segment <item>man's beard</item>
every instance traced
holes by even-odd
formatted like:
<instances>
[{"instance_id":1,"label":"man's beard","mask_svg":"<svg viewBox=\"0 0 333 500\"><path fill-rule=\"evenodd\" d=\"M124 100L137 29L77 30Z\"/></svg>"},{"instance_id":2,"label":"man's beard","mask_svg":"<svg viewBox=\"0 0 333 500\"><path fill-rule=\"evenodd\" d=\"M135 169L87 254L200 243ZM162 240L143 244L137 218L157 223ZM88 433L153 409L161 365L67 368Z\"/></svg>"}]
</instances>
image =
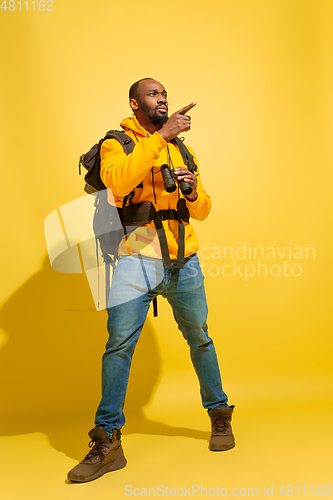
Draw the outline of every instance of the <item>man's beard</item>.
<instances>
[{"instance_id":1,"label":"man's beard","mask_svg":"<svg viewBox=\"0 0 333 500\"><path fill-rule=\"evenodd\" d=\"M163 125L167 122L168 118L168 113L166 112L167 113L158 114L158 107L155 108L153 114L149 109L149 108L141 104L142 109L143 111L150 120L155 126L162 125Z\"/></svg>"},{"instance_id":2,"label":"man's beard","mask_svg":"<svg viewBox=\"0 0 333 500\"><path fill-rule=\"evenodd\" d=\"M154 125L163 125L167 122L168 118L168 113L158 114L157 115L157 110L155 109L153 114L150 117L150 119Z\"/></svg>"}]
</instances>

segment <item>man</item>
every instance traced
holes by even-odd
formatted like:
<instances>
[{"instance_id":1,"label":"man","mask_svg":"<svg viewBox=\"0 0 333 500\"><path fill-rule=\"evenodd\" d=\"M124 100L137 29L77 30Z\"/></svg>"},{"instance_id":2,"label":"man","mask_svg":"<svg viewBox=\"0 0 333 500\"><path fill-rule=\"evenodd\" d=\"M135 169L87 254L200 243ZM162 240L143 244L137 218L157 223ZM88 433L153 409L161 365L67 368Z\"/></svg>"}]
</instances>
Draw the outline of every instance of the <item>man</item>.
<instances>
[{"instance_id":1,"label":"man","mask_svg":"<svg viewBox=\"0 0 333 500\"><path fill-rule=\"evenodd\" d=\"M108 307L108 330L110 335L103 358L102 367L102 398L95 417L95 428L89 432L92 448L84 460L69 472L68 477L71 481L83 482L96 479L106 472L122 468L126 465L120 438L120 430L125 422L123 408L133 352L144 324L151 300L160 295L166 297L171 306L179 328L189 345L191 358L199 380L203 407L207 410L211 419L212 431L209 448L215 451L231 449L235 444L230 424L233 408L228 406L228 399L222 388L220 374L214 345L207 332L207 309L204 286L204 279L197 256L198 242L193 228L182 214L187 213L195 219L203 220L208 216L211 206L210 198L204 190L199 176L185 168L180 151L173 140L182 132L190 130L191 118L186 114L196 103L191 103L168 118L168 104L166 91L160 83L149 77L134 83L130 90L130 106L134 114L121 123L122 128L136 143L132 153L127 156L119 142L114 139L105 140L101 148L101 177L105 185L112 190L115 202L119 204L136 187L130 198L130 208L146 206L142 202L149 202L158 215L155 219L139 227L124 238L119 247L119 259L112 283ZM178 182L187 181L193 190L185 196L178 190L166 193L160 168L166 165L173 169ZM163 240L168 248L163 250ZM160 220L159 228L155 220ZM183 223L184 231L179 230Z\"/></svg>"}]
</instances>

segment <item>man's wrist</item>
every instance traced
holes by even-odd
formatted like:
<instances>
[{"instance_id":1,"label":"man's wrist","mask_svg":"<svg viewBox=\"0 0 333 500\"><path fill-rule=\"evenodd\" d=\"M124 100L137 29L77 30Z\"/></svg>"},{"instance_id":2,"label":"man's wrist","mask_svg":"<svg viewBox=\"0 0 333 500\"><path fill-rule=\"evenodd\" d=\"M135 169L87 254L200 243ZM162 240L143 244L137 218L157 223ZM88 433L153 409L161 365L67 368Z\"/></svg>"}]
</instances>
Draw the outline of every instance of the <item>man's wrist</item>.
<instances>
[{"instance_id":1,"label":"man's wrist","mask_svg":"<svg viewBox=\"0 0 333 500\"><path fill-rule=\"evenodd\" d=\"M167 142L173 137L170 137L170 132L169 135L166 131L165 132L163 128L156 132Z\"/></svg>"},{"instance_id":2,"label":"man's wrist","mask_svg":"<svg viewBox=\"0 0 333 500\"><path fill-rule=\"evenodd\" d=\"M162 138L165 145L166 145L166 144L168 141L169 140L165 138L161 133L162 130L158 131L156 131L155 134Z\"/></svg>"},{"instance_id":3,"label":"man's wrist","mask_svg":"<svg viewBox=\"0 0 333 500\"><path fill-rule=\"evenodd\" d=\"M192 199L186 196L185 198L192 203L196 201L197 201L198 197L198 193L196 193L196 195L194 199Z\"/></svg>"}]
</instances>

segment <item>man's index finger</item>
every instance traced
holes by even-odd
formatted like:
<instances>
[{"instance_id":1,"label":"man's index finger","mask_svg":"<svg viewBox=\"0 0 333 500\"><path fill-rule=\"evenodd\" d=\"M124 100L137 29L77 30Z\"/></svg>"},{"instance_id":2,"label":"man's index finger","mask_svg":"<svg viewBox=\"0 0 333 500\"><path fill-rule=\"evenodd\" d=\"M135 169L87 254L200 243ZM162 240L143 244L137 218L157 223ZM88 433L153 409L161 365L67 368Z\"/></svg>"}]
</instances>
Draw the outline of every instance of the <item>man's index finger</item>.
<instances>
[{"instance_id":1,"label":"man's index finger","mask_svg":"<svg viewBox=\"0 0 333 500\"><path fill-rule=\"evenodd\" d=\"M186 106L178 111L178 114L182 114L183 116L185 114L196 105L196 102L192 102L192 103Z\"/></svg>"}]
</instances>

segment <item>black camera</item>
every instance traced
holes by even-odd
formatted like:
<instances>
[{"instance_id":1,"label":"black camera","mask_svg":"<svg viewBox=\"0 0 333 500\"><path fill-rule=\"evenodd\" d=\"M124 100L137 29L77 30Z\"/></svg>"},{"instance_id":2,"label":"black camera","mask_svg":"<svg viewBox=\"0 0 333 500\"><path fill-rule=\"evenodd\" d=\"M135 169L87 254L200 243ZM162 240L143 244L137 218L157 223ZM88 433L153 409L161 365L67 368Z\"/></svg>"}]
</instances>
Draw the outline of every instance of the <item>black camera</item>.
<instances>
[{"instance_id":1,"label":"black camera","mask_svg":"<svg viewBox=\"0 0 333 500\"><path fill-rule=\"evenodd\" d=\"M172 172L167 164L163 164L161 167L161 171L164 183L165 190L170 193L175 191L177 186L176 187L176 183L174 179L177 179L177 176ZM183 180L179 182L180 189L183 195L186 196L190 195L192 192L192 188L191 184Z\"/></svg>"}]
</instances>

